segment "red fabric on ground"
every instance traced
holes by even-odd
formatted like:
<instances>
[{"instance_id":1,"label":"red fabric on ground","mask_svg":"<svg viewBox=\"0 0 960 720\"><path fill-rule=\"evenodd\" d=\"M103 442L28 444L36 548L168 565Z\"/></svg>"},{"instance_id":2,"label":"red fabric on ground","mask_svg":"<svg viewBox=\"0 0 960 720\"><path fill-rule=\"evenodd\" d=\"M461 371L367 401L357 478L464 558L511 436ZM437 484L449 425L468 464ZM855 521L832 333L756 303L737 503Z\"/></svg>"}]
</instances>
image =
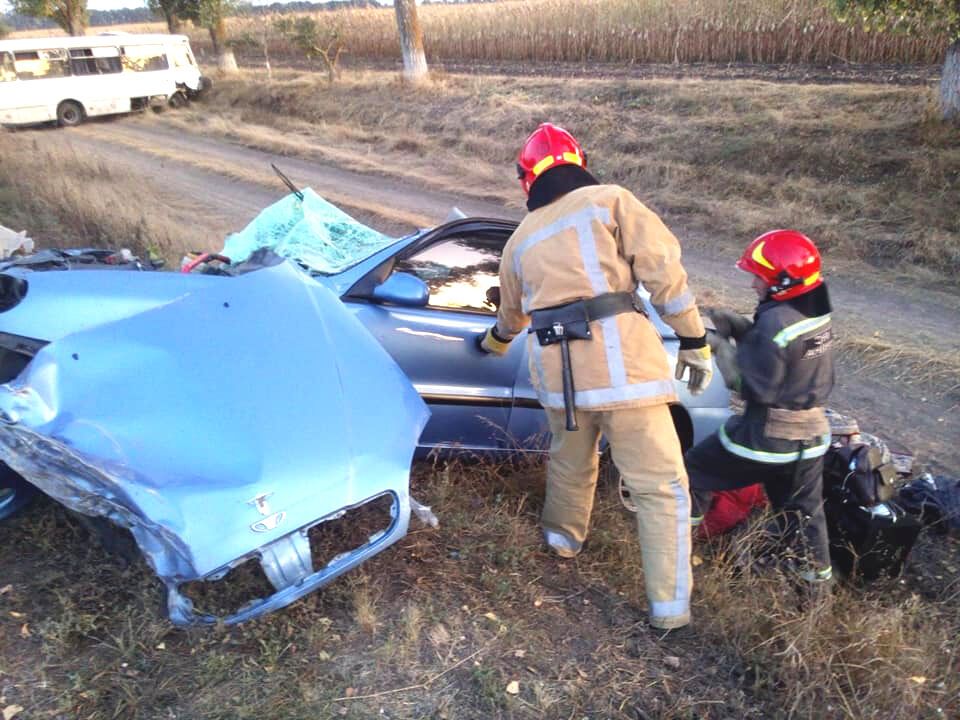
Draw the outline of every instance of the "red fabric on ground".
<instances>
[{"instance_id":1,"label":"red fabric on ground","mask_svg":"<svg viewBox=\"0 0 960 720\"><path fill-rule=\"evenodd\" d=\"M722 534L730 530L737 525L747 519L754 508L766 507L768 501L761 484L755 484L741 489L726 491L719 491L714 493L711 506L697 530L698 538L705 538Z\"/></svg>"}]
</instances>

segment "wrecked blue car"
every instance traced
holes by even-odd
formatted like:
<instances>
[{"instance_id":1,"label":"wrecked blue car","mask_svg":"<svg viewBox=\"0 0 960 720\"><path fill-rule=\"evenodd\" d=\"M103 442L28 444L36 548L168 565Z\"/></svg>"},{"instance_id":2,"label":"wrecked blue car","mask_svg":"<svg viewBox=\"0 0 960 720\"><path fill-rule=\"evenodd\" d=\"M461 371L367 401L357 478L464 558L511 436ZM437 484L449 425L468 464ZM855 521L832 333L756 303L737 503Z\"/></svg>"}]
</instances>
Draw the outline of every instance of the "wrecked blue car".
<instances>
[{"instance_id":1,"label":"wrecked blue car","mask_svg":"<svg viewBox=\"0 0 960 720\"><path fill-rule=\"evenodd\" d=\"M167 589L169 616L177 624L243 621L285 605L328 582L403 537L410 517L409 476L412 455L434 451L503 455L546 450L547 422L528 378L524 340L515 340L505 358L488 358L477 351L473 339L491 323L497 307L499 255L516 222L466 217L396 240L361 225L306 190L275 205L243 231L229 238L221 254L196 260L188 273L146 272L136 260L102 251L46 252L0 265L0 432L0 458L8 467L0 479L0 517L11 514L38 488L80 514L126 529ZM269 584L266 594L227 614L199 611L184 587L221 580L237 567L258 563ZM673 419L684 447L714 430L728 414L728 394L716 380L704 394L693 399L680 383ZM365 530L356 545L324 555L315 536L377 505L383 526ZM679 343L647 304L671 356Z\"/></svg>"}]
</instances>

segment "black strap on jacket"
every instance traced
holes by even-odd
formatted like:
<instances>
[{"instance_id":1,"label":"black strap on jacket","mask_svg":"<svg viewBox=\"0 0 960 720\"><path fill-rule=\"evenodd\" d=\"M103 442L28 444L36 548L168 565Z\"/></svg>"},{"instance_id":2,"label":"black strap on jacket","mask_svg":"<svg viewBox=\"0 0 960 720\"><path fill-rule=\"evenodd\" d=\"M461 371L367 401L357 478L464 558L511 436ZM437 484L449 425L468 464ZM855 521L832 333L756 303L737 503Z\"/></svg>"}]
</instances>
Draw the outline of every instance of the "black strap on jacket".
<instances>
[{"instance_id":1,"label":"black strap on jacket","mask_svg":"<svg viewBox=\"0 0 960 720\"><path fill-rule=\"evenodd\" d=\"M635 292L616 292L531 312L531 332L536 333L539 344L545 346L560 343L561 351L563 391L567 431L574 431L578 429L575 412L575 389L569 352L569 340L592 340L590 322L628 312L644 313L643 305Z\"/></svg>"}]
</instances>

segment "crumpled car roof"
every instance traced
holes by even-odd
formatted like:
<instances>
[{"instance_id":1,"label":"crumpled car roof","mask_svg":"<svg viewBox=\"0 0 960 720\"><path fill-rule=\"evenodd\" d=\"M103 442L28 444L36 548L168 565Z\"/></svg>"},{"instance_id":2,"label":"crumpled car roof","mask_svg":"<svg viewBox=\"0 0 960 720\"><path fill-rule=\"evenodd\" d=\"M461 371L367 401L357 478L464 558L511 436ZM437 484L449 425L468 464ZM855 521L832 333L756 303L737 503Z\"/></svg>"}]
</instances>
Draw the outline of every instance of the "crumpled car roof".
<instances>
[{"instance_id":1,"label":"crumpled car roof","mask_svg":"<svg viewBox=\"0 0 960 720\"><path fill-rule=\"evenodd\" d=\"M14 382L0 387L0 459L56 500L83 514L105 517L130 529L144 555L171 592L170 613L177 623L213 619L193 616L190 601L175 592L178 584L203 577L272 546L279 565L297 531L336 511L388 490L396 495L398 511L387 544L403 536L409 516L409 467L417 441L429 412L402 371L333 293L287 262L234 278L199 278L190 291L156 294L137 311L122 312L118 318L52 338ZM292 579L281 594L228 620L243 620L292 601L348 568ZM267 524L251 499L267 495L273 516ZM183 276L150 272L150 282L183 285ZM70 273L47 273L40 284L53 293L59 276L75 282ZM98 270L82 273L93 283ZM34 328L33 336L44 338L43 328Z\"/></svg>"}]
</instances>

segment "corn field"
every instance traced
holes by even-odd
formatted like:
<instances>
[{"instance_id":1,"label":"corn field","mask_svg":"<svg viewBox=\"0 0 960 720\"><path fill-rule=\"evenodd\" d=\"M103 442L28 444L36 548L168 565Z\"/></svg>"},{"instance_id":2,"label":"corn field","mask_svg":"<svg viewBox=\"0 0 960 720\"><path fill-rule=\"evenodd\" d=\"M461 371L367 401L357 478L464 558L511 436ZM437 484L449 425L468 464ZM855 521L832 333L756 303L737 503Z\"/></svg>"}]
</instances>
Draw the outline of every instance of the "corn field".
<instances>
[{"instance_id":1,"label":"corn field","mask_svg":"<svg viewBox=\"0 0 960 720\"><path fill-rule=\"evenodd\" d=\"M823 0L512 0L499 2L456 5L423 5L419 10L427 53L432 60L670 63L726 62L827 64L837 62L939 64L948 44L946 36L915 27L913 33L878 33L836 20ZM394 59L399 53L394 13L390 7L379 9L350 9L313 13L318 23L337 27L349 55L355 58ZM229 29L231 36L266 39L271 57L290 57L295 51L269 27L274 20L268 16L232 17ZM195 48L209 49L209 37L201 30L191 31Z\"/></svg>"}]
</instances>

